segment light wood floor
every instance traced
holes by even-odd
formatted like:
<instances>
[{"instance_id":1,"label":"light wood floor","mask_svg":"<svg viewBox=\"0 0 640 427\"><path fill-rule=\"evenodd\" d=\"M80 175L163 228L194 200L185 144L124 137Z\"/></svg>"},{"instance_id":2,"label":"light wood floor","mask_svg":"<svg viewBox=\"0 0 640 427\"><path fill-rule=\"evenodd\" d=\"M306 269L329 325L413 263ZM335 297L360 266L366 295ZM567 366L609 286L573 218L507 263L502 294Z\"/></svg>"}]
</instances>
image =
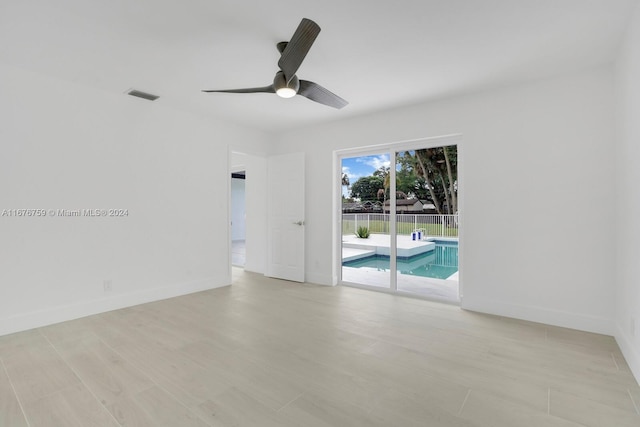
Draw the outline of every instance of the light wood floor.
<instances>
[{"instance_id":1,"label":"light wood floor","mask_svg":"<svg viewBox=\"0 0 640 427\"><path fill-rule=\"evenodd\" d=\"M640 390L612 337L603 336L462 311L457 307L347 287L325 287L278 281L236 270L233 286L130 308L0 338L0 426L172 426L430 426L565 426L640 427Z\"/></svg>"}]
</instances>

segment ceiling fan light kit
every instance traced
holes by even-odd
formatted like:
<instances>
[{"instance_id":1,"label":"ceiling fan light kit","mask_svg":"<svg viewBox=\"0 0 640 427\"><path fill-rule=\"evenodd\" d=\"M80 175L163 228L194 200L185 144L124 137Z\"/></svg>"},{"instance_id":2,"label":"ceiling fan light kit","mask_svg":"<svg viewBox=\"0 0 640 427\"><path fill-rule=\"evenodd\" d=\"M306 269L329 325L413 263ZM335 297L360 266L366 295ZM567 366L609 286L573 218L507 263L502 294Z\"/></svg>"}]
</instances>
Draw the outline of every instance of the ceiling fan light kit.
<instances>
[{"instance_id":1,"label":"ceiling fan light kit","mask_svg":"<svg viewBox=\"0 0 640 427\"><path fill-rule=\"evenodd\" d=\"M274 87L277 95L283 98L290 98L294 96L298 93L300 86L298 78L294 75L292 79L288 83L282 71L279 71L276 75L274 79Z\"/></svg>"},{"instance_id":2,"label":"ceiling fan light kit","mask_svg":"<svg viewBox=\"0 0 640 427\"><path fill-rule=\"evenodd\" d=\"M216 90L203 90L203 92L236 93L274 93L283 98L291 98L297 94L318 103L339 109L345 106L349 103L325 88L313 82L298 79L296 72L312 46L320 31L320 27L312 20L304 17L289 42L278 42L277 48L281 55L277 65L281 70L277 72L272 85L263 87L240 89Z\"/></svg>"}]
</instances>

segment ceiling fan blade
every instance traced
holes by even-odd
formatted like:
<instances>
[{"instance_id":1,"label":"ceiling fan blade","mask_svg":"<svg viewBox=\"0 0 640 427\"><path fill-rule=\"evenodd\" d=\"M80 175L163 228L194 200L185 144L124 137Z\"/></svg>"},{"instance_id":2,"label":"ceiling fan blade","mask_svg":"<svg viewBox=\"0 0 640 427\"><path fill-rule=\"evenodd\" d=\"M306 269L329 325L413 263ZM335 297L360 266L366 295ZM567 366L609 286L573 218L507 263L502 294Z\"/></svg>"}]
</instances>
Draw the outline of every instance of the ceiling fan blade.
<instances>
[{"instance_id":1,"label":"ceiling fan blade","mask_svg":"<svg viewBox=\"0 0 640 427\"><path fill-rule=\"evenodd\" d=\"M283 72L288 83L292 79L313 44L321 29L315 22L307 18L303 18L291 39L287 44L279 60L278 65Z\"/></svg>"},{"instance_id":2,"label":"ceiling fan blade","mask_svg":"<svg viewBox=\"0 0 640 427\"><path fill-rule=\"evenodd\" d=\"M297 94L316 102L335 108L340 109L349 104L347 101L338 96L321 86L311 81L299 80L300 87Z\"/></svg>"},{"instance_id":3,"label":"ceiling fan blade","mask_svg":"<svg viewBox=\"0 0 640 427\"><path fill-rule=\"evenodd\" d=\"M203 90L202 92L210 93L214 92L223 93L275 93L275 89L272 84L271 86L253 88L239 89L217 90Z\"/></svg>"}]
</instances>

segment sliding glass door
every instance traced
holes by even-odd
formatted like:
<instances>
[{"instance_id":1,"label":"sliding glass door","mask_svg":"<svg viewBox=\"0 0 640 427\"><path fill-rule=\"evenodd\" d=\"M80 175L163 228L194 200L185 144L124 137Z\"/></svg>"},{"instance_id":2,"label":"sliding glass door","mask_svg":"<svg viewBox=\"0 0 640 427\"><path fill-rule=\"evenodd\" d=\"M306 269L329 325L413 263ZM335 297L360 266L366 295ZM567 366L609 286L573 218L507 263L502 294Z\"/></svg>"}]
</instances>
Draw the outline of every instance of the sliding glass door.
<instances>
[{"instance_id":1,"label":"sliding glass door","mask_svg":"<svg viewBox=\"0 0 640 427\"><path fill-rule=\"evenodd\" d=\"M459 189L457 145L421 146L415 144L411 147L394 147L388 151L340 156L341 178L341 279L342 283L388 290L455 302L459 300L458 281L458 232L459 222L458 193Z\"/></svg>"},{"instance_id":2,"label":"sliding glass door","mask_svg":"<svg viewBox=\"0 0 640 427\"><path fill-rule=\"evenodd\" d=\"M385 214L383 208L384 201L382 191L389 183L389 173L390 157L389 153L376 153L368 155L341 158L341 188L342 229L341 242L342 280L351 283L389 289L391 281L389 258L391 244L389 215Z\"/></svg>"},{"instance_id":3,"label":"sliding glass door","mask_svg":"<svg viewBox=\"0 0 640 427\"><path fill-rule=\"evenodd\" d=\"M396 152L396 236L396 290L437 299L452 301L458 301L458 275L457 184L457 146L453 145L402 151Z\"/></svg>"}]
</instances>

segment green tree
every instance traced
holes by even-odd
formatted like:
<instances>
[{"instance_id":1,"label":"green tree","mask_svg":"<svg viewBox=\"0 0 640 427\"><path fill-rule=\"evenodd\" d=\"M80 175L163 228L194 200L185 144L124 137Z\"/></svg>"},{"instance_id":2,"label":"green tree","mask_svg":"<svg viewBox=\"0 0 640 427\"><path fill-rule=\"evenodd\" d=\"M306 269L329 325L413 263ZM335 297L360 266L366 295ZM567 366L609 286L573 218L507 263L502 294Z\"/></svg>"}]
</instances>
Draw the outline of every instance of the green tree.
<instances>
[{"instance_id":1,"label":"green tree","mask_svg":"<svg viewBox=\"0 0 640 427\"><path fill-rule=\"evenodd\" d=\"M414 198L422 200L425 200L426 191L424 188L424 180L416 174L415 165L415 161L410 152L403 152L398 154L396 163L401 167L396 172L396 190L406 195L405 198Z\"/></svg>"},{"instance_id":2,"label":"green tree","mask_svg":"<svg viewBox=\"0 0 640 427\"><path fill-rule=\"evenodd\" d=\"M389 195L390 179L390 167L381 166L380 168L374 171L373 175L382 179L382 186L378 188L376 196L378 199L383 198L383 207Z\"/></svg>"},{"instance_id":3,"label":"green tree","mask_svg":"<svg viewBox=\"0 0 640 427\"><path fill-rule=\"evenodd\" d=\"M451 146L428 148L398 153L396 161L396 199L413 198L433 203L438 213L443 214L452 214L458 211L457 190L457 146ZM390 167L380 167L371 176L360 178L351 188L351 197L366 201L381 200L384 204L390 197Z\"/></svg>"},{"instance_id":4,"label":"green tree","mask_svg":"<svg viewBox=\"0 0 640 427\"><path fill-rule=\"evenodd\" d=\"M448 190L450 197L451 208L450 213L452 214L458 212L457 191L457 146L446 146L442 147L445 160L446 171L447 171Z\"/></svg>"},{"instance_id":5,"label":"green tree","mask_svg":"<svg viewBox=\"0 0 640 427\"><path fill-rule=\"evenodd\" d=\"M359 178L356 182L352 184L350 194L352 198L358 198L362 201L375 201L377 198L378 189L383 188L384 183L384 179L379 176L367 176Z\"/></svg>"},{"instance_id":6,"label":"green tree","mask_svg":"<svg viewBox=\"0 0 640 427\"><path fill-rule=\"evenodd\" d=\"M429 198L435 206L438 213L443 214L452 214L458 211L457 202L457 146L451 146L439 147L416 150L414 154L417 175L424 179L425 186L429 193Z\"/></svg>"}]
</instances>

